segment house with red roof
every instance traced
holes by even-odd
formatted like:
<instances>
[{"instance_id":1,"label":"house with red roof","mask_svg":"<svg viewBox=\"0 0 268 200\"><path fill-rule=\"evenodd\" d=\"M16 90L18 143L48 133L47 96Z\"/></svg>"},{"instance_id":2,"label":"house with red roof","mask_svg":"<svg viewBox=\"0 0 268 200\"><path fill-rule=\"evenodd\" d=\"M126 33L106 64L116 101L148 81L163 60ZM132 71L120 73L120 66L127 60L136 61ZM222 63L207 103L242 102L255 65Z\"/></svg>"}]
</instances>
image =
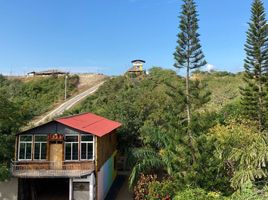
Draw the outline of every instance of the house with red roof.
<instances>
[{"instance_id":1,"label":"house with red roof","mask_svg":"<svg viewBox=\"0 0 268 200\"><path fill-rule=\"evenodd\" d=\"M15 159L12 163L12 175L18 178L18 200L53 199L86 200L92 200L96 199L101 200L105 198L116 176L116 158L117 152L116 148L117 144L116 131L122 124L91 113L82 114L56 119L45 124L30 129L17 134L15 146Z\"/></svg>"}]
</instances>

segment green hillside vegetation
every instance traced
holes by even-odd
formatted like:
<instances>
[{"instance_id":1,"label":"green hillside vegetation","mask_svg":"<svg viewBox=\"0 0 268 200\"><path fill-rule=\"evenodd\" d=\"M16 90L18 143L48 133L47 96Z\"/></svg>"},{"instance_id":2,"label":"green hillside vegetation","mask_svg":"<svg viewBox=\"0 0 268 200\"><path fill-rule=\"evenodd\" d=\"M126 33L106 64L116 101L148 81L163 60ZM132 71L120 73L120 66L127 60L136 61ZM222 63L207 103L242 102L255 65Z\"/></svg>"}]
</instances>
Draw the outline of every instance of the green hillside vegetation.
<instances>
[{"instance_id":1,"label":"green hillside vegetation","mask_svg":"<svg viewBox=\"0 0 268 200\"><path fill-rule=\"evenodd\" d=\"M40 115L44 113L53 107L57 103L64 101L64 77L35 78L28 81L23 81L19 79L8 79L1 75L0 76L0 138L0 179L6 178L9 174L8 165L13 156L14 148L14 134L18 132L20 128L27 124L27 122L35 117ZM68 87L68 93L69 95L75 92L77 85L79 81L79 77L75 75L69 78Z\"/></svg>"},{"instance_id":2,"label":"green hillside vegetation","mask_svg":"<svg viewBox=\"0 0 268 200\"><path fill-rule=\"evenodd\" d=\"M243 80L243 73L239 73L235 74L227 72L222 71L218 71L206 72L198 71L193 74L192 78L197 78L206 83L207 85L208 90L211 91L211 99L209 103L205 106L205 109L218 111L225 106L230 103L236 101L238 101L240 97L240 93L239 88L243 86L244 85Z\"/></svg>"},{"instance_id":3,"label":"green hillside vegetation","mask_svg":"<svg viewBox=\"0 0 268 200\"><path fill-rule=\"evenodd\" d=\"M119 121L124 125L119 134L123 137L118 138L123 141L119 147L122 150L126 150L125 147L129 147L140 146L142 142L141 139L141 134L145 134L147 126L153 126L157 124L159 129L169 126L178 123L172 120L172 115L180 116L181 114L177 108L177 101L173 99L178 99L183 102L183 98L179 98L180 94L178 94L182 84L182 79L179 78L173 70L163 70L160 68L154 68L150 70L150 75L145 77L142 81L139 81L123 76L116 77L109 80L102 85L97 92L86 99L72 110L65 113L66 115L84 112L91 112Z\"/></svg>"},{"instance_id":4,"label":"green hillside vegetation","mask_svg":"<svg viewBox=\"0 0 268 200\"><path fill-rule=\"evenodd\" d=\"M19 79L10 79L12 80L7 79L3 76L0 76L0 91L2 95L3 95L12 102L20 106L20 108L24 114L25 120L31 120L33 117L38 116L45 112L49 110L53 107L55 103L60 102L64 100L64 77L43 77L31 79L28 81L23 81ZM68 95L71 95L75 90L79 82L79 77L75 75L68 78Z\"/></svg>"},{"instance_id":5,"label":"green hillside vegetation","mask_svg":"<svg viewBox=\"0 0 268 200\"><path fill-rule=\"evenodd\" d=\"M158 84L158 88L162 84L161 80L169 81L169 83L179 81L182 87L178 88L172 88L175 90L182 91L183 78L178 76L175 80L169 77L169 73L174 76L175 72L172 70L165 70L158 67L155 67L150 70L150 75L140 82L133 79L129 79L124 76L115 77L107 82L93 95L88 98L77 106L72 110L65 113L65 114L77 113L89 111L91 109L96 112L107 116L110 112L106 113L103 108L105 106L109 106L110 101L117 101L118 95L125 90L132 90L130 91L134 96L129 98L135 99L131 101L142 101L138 98L142 98L145 91L155 92L150 90L150 88L146 88L148 83L153 84ZM197 79L205 84L206 90L211 92L210 101L201 109L211 112L220 112L223 108L227 108L232 107L233 103L235 106L239 101L241 95L239 89L243 84L243 73L239 73L235 74L229 72L221 71L214 71L210 72L202 71L197 71L193 73L191 80L195 80ZM103 103L100 99L106 99L107 102ZM154 81L160 78L162 79L154 83ZM111 103L112 106L116 104ZM134 92L133 90L139 90ZM157 77L153 77L157 75L158 73Z\"/></svg>"},{"instance_id":6,"label":"green hillside vegetation","mask_svg":"<svg viewBox=\"0 0 268 200\"><path fill-rule=\"evenodd\" d=\"M196 112L193 116L193 125L192 129L196 138L196 147L198 150L198 163L193 169L189 169L188 164L190 161L190 152L186 144L187 138L185 135L186 117L184 109L185 101L185 97L183 87L184 79L176 74L173 70L169 70L158 68L152 68L149 74L141 80L128 78L127 76L119 76L107 81L95 94L89 97L72 110L64 114L67 115L85 112L91 112L119 121L123 124L122 128L118 131L119 143L118 147L121 153L127 154L129 158L129 165L132 169L130 181L130 186L136 186L140 173L151 174L151 173L168 177L167 181L160 183L158 179L152 182L151 186L152 195L157 195L153 193L164 195L169 194L174 197L175 193L182 190L190 183L194 183L196 187L204 188L204 198L207 191L211 191L216 192L216 196L221 193L228 195L235 191L230 184L231 176L227 175L224 162L227 157L219 157L218 152L220 146L225 150L230 149L230 156L233 146L227 141L223 143L224 137L228 137L229 131L235 128L233 119L241 115L241 111L238 105L239 88L241 81L241 74L229 74L225 72L201 73L203 85L207 81L207 89L213 94L215 89L217 95L211 95L211 101L206 104L207 108L206 112ZM239 132L249 126L248 125L242 125L236 128ZM252 138L242 134L241 137L245 137L251 140ZM192 86L196 80L192 80L191 82ZM162 191L158 187L167 189ZM197 109L199 103L195 102ZM224 128L229 123L229 128ZM214 179L216 173L218 178ZM253 130L251 136L255 134ZM234 142L236 138L231 139ZM228 84L224 83L228 80Z\"/></svg>"}]
</instances>

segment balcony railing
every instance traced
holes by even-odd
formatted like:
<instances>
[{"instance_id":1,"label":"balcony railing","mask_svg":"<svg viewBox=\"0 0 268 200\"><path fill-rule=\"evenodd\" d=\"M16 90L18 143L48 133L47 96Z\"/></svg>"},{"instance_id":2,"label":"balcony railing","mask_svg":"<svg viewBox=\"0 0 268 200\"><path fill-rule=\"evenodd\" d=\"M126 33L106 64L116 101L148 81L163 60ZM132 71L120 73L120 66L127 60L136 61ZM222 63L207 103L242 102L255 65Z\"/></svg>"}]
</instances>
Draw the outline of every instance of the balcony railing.
<instances>
[{"instance_id":1,"label":"balcony railing","mask_svg":"<svg viewBox=\"0 0 268 200\"><path fill-rule=\"evenodd\" d=\"M94 161L74 162L58 162L44 161L36 162L32 161L26 162L16 161L12 161L11 169L13 176L18 177L24 178L29 177L35 178L36 177L81 177L90 174L93 170L94 172Z\"/></svg>"}]
</instances>

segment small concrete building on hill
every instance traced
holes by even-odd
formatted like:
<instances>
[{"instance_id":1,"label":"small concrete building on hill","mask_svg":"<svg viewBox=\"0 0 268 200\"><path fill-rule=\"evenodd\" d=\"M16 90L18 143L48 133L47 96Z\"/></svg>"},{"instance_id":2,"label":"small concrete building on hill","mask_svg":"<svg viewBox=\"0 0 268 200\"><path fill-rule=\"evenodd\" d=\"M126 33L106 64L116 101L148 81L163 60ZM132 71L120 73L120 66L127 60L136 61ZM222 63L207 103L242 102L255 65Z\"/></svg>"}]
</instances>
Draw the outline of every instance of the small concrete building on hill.
<instances>
[{"instance_id":1,"label":"small concrete building on hill","mask_svg":"<svg viewBox=\"0 0 268 200\"><path fill-rule=\"evenodd\" d=\"M53 69L54 70L49 70L37 72L33 71L28 73L27 74L28 77L41 76L41 77L50 76L62 76L70 74L68 73L70 72L66 72Z\"/></svg>"}]
</instances>

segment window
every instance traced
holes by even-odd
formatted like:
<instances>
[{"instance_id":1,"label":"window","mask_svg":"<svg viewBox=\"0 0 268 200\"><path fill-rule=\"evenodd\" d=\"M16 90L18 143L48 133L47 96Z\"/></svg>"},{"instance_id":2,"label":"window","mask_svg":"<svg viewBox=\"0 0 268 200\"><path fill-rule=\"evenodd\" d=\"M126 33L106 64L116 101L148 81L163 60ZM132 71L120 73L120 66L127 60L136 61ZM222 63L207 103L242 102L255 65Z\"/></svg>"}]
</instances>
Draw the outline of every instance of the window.
<instances>
[{"instance_id":1,"label":"window","mask_svg":"<svg viewBox=\"0 0 268 200\"><path fill-rule=\"evenodd\" d=\"M93 146L94 146L93 137L92 135L82 135L81 138L81 160L92 160L93 158L94 153Z\"/></svg>"},{"instance_id":2,"label":"window","mask_svg":"<svg viewBox=\"0 0 268 200\"><path fill-rule=\"evenodd\" d=\"M78 160L78 136L66 136L65 139L65 160Z\"/></svg>"},{"instance_id":3,"label":"window","mask_svg":"<svg viewBox=\"0 0 268 200\"><path fill-rule=\"evenodd\" d=\"M46 159L47 143L47 137L43 135L37 135L35 136L34 147L34 159L37 160L44 160Z\"/></svg>"},{"instance_id":4,"label":"window","mask_svg":"<svg viewBox=\"0 0 268 200\"><path fill-rule=\"evenodd\" d=\"M91 199L89 195L90 194L89 191L90 185L89 187L90 183L88 182L73 182L73 199Z\"/></svg>"},{"instance_id":5,"label":"window","mask_svg":"<svg viewBox=\"0 0 268 200\"><path fill-rule=\"evenodd\" d=\"M19 160L31 160L32 158L32 136L30 135L21 135L19 138Z\"/></svg>"}]
</instances>

